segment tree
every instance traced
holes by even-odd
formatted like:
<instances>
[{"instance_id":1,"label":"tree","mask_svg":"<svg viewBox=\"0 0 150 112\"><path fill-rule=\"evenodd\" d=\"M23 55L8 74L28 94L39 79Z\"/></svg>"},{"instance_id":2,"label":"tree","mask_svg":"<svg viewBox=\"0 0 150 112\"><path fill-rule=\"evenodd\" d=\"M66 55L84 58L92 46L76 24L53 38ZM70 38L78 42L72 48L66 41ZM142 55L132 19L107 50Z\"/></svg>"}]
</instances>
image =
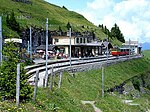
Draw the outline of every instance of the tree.
<instances>
[{"instance_id":1,"label":"tree","mask_svg":"<svg viewBox=\"0 0 150 112\"><path fill-rule=\"evenodd\" d=\"M67 26L68 31L71 27L71 26L69 22L68 21L66 28Z\"/></svg>"},{"instance_id":2,"label":"tree","mask_svg":"<svg viewBox=\"0 0 150 112\"><path fill-rule=\"evenodd\" d=\"M111 36L117 38L119 41L124 42L125 42L125 40L123 34L122 34L120 29L117 25L115 22L114 27L111 28Z\"/></svg>"},{"instance_id":3,"label":"tree","mask_svg":"<svg viewBox=\"0 0 150 112\"><path fill-rule=\"evenodd\" d=\"M24 100L30 98L31 98L32 88L27 84L27 80L29 77L30 76L24 73L26 73L24 69L24 65L19 58L20 57L19 55L20 53L18 47L16 47L16 45L12 42L5 44L3 51L3 53L4 57L5 57L3 61L2 66L0 66L0 96L5 96L6 99L13 99L15 98L16 90L16 79L17 69L16 71L17 67L17 63L21 63L21 67L20 82L20 100Z\"/></svg>"},{"instance_id":4,"label":"tree","mask_svg":"<svg viewBox=\"0 0 150 112\"><path fill-rule=\"evenodd\" d=\"M102 32L104 32L107 36L108 34L108 38L112 36L111 35L109 29L105 26L102 25L104 24L98 26L101 28Z\"/></svg>"},{"instance_id":5,"label":"tree","mask_svg":"<svg viewBox=\"0 0 150 112\"><path fill-rule=\"evenodd\" d=\"M13 30L18 32L19 34L20 32L20 26L18 22L17 22L15 17L14 12L11 12L11 14L7 14L6 21L8 27Z\"/></svg>"},{"instance_id":6,"label":"tree","mask_svg":"<svg viewBox=\"0 0 150 112\"><path fill-rule=\"evenodd\" d=\"M59 25L59 30L58 31L62 32L62 30L60 26Z\"/></svg>"},{"instance_id":7,"label":"tree","mask_svg":"<svg viewBox=\"0 0 150 112\"><path fill-rule=\"evenodd\" d=\"M68 10L65 6L61 7L66 10Z\"/></svg>"}]
</instances>

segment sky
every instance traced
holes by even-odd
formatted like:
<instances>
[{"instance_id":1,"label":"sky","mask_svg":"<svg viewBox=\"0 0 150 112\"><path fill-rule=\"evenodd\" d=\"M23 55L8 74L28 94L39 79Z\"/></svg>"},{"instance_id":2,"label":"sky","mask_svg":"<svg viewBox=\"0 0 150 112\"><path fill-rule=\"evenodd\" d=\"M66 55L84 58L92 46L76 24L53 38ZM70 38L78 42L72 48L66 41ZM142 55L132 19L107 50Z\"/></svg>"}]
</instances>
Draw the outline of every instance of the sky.
<instances>
[{"instance_id":1,"label":"sky","mask_svg":"<svg viewBox=\"0 0 150 112\"><path fill-rule=\"evenodd\" d=\"M126 42L127 41L130 39L136 41L138 40L140 42L150 42L150 0L45 0L48 2L62 7L63 6L72 11L74 11L81 14L90 21L94 24L97 25L102 24L106 25L109 30L112 28L115 23L118 25L125 38Z\"/></svg>"}]
</instances>

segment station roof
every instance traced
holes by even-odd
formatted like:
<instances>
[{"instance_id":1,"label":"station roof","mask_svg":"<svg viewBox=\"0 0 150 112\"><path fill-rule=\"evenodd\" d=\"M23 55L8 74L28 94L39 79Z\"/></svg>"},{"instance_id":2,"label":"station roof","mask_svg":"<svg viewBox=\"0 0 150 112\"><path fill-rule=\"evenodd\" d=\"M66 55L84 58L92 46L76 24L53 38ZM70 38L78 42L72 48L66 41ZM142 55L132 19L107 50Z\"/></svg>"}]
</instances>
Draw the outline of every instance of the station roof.
<instances>
[{"instance_id":1,"label":"station roof","mask_svg":"<svg viewBox=\"0 0 150 112\"><path fill-rule=\"evenodd\" d=\"M45 45L41 45L37 47L36 50L44 50L45 51L46 50L46 46ZM52 51L56 48L54 47L58 47L54 45L49 45L48 48L49 51Z\"/></svg>"}]
</instances>

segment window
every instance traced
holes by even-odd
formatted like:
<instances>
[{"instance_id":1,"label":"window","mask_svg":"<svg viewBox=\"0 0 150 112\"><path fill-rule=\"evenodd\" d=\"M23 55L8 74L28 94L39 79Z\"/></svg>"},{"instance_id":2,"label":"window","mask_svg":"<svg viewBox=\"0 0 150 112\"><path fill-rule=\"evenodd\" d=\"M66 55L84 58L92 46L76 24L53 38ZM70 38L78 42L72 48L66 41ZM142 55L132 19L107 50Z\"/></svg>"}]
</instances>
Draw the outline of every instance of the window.
<instances>
[{"instance_id":1,"label":"window","mask_svg":"<svg viewBox=\"0 0 150 112\"><path fill-rule=\"evenodd\" d=\"M76 43L79 43L79 38L76 38Z\"/></svg>"},{"instance_id":2,"label":"window","mask_svg":"<svg viewBox=\"0 0 150 112\"><path fill-rule=\"evenodd\" d=\"M80 38L80 43L82 43L82 38Z\"/></svg>"},{"instance_id":3,"label":"window","mask_svg":"<svg viewBox=\"0 0 150 112\"><path fill-rule=\"evenodd\" d=\"M59 42L59 39L55 38L55 42Z\"/></svg>"},{"instance_id":4,"label":"window","mask_svg":"<svg viewBox=\"0 0 150 112\"><path fill-rule=\"evenodd\" d=\"M84 39L83 42L83 43L87 43L85 41L85 38L82 39Z\"/></svg>"}]
</instances>

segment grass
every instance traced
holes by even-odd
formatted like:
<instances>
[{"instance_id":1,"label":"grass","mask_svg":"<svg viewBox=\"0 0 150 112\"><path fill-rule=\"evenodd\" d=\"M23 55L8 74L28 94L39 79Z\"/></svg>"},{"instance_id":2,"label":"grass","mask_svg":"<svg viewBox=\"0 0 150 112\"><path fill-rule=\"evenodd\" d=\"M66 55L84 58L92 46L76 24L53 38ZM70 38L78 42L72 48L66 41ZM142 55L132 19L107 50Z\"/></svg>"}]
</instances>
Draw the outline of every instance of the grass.
<instances>
[{"instance_id":1,"label":"grass","mask_svg":"<svg viewBox=\"0 0 150 112\"><path fill-rule=\"evenodd\" d=\"M150 59L150 50L144 50L143 53L145 58Z\"/></svg>"},{"instance_id":2,"label":"grass","mask_svg":"<svg viewBox=\"0 0 150 112\"><path fill-rule=\"evenodd\" d=\"M94 111L91 105L86 104L86 105L81 104L81 100L86 100L93 101L97 102L94 104L104 112L139 112L146 111L146 109L150 109L150 98L149 96L145 94L141 94L141 97L138 99L134 99L134 103L137 103L141 105L137 106L130 106L126 104L122 103L122 100L129 99L133 99L132 97L123 95L116 93L113 94L105 92L105 96L106 97L102 98L101 91L102 91L101 84L102 80L101 79L101 69L97 70L93 70L86 72L80 72L75 74L75 77L70 76L68 73L64 73L63 76L63 80L62 85L60 89L56 86L55 85L52 92L47 88L38 88L37 99L35 103L31 101L29 101L25 103L21 103L21 105L19 109L15 108L15 103L1 102L0 103L1 110L11 110L15 112L17 110L21 112L23 111L28 112L36 111L41 112L52 112L56 110L58 110L58 112L92 112ZM122 62L118 64L110 66L105 68L105 91L115 86L116 85L118 85L131 78L145 72L146 71L150 70L150 65L149 67L150 61L145 57L147 57L150 51L147 51L144 58L140 59L131 60L131 61ZM54 79L57 84L58 82L58 78L57 75Z\"/></svg>"}]
</instances>

